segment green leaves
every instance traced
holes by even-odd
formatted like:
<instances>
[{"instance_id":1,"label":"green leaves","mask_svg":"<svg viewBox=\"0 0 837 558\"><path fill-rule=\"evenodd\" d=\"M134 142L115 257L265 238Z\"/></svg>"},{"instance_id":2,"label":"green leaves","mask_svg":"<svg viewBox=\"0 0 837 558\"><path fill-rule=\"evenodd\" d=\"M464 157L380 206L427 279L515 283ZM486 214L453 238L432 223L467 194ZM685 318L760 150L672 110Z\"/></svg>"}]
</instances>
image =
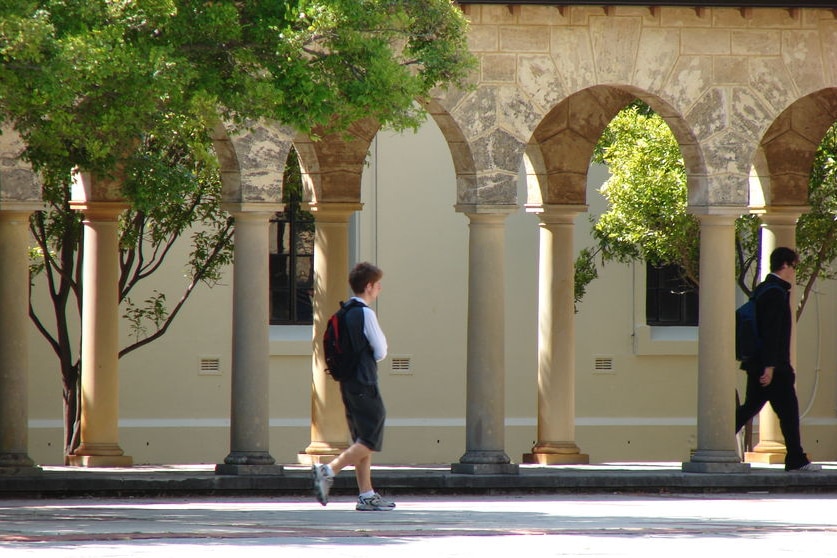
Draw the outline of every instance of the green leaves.
<instances>
[{"instance_id":1,"label":"green leaves","mask_svg":"<svg viewBox=\"0 0 837 558\"><path fill-rule=\"evenodd\" d=\"M679 264L685 271L686 279L694 284L698 282L698 247L699 225L695 217L687 213L687 195L684 163L676 140L664 120L641 105L634 104L620 112L610 124L602 139L598 153L601 161L608 165L612 175L600 190L610 204L610 209L600 217L593 229L603 260L627 262L637 259L650 262L656 265Z\"/></svg>"},{"instance_id":2,"label":"green leaves","mask_svg":"<svg viewBox=\"0 0 837 558\"><path fill-rule=\"evenodd\" d=\"M587 284L595 278L595 266L590 265L597 254L603 263L612 260L623 262L642 260L658 265L675 264L683 268L684 278L697 287L699 283L699 222L687 210L686 174L678 144L662 118L641 102L636 102L620 112L608 126L596 148L594 160L607 164L612 176L601 189L610 206L594 223L593 235L598 245L581 253L577 261L576 283L577 303L583 295ZM837 277L833 263L837 257L837 129L833 125L819 146L809 182L810 211L799 219L796 234L797 249L801 255L796 279L803 288L797 315L801 313L817 278L829 279ZM736 220L736 282L748 295L761 278L760 219L755 215L744 215Z\"/></svg>"}]
</instances>

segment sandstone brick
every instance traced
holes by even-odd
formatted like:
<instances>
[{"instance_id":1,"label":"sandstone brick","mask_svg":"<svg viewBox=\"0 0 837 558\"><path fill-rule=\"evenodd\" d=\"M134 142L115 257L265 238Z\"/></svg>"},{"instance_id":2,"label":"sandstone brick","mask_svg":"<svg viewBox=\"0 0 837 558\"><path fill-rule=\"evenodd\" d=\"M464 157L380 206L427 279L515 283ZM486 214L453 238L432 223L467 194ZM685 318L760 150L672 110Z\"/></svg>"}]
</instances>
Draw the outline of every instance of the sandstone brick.
<instances>
[{"instance_id":1,"label":"sandstone brick","mask_svg":"<svg viewBox=\"0 0 837 558\"><path fill-rule=\"evenodd\" d=\"M510 24L516 22L516 16L515 12L510 5L494 4L489 5L481 5L481 23L486 24Z\"/></svg>"},{"instance_id":2,"label":"sandstone brick","mask_svg":"<svg viewBox=\"0 0 837 558\"><path fill-rule=\"evenodd\" d=\"M679 31L675 29L643 29L637 53L633 82L644 90L656 92L662 89L666 79L677 61L679 41Z\"/></svg>"},{"instance_id":3,"label":"sandstone brick","mask_svg":"<svg viewBox=\"0 0 837 558\"><path fill-rule=\"evenodd\" d=\"M748 61L748 81L754 92L762 98L768 106L777 112L782 110L791 102L791 98L794 93L792 88L788 86L792 80L783 61L778 57L763 57L754 58L750 57Z\"/></svg>"},{"instance_id":4,"label":"sandstone brick","mask_svg":"<svg viewBox=\"0 0 837 558\"><path fill-rule=\"evenodd\" d=\"M746 57L732 56L713 57L713 82L717 84L744 84L748 82L749 75L747 70L748 66L748 60Z\"/></svg>"},{"instance_id":5,"label":"sandstone brick","mask_svg":"<svg viewBox=\"0 0 837 558\"><path fill-rule=\"evenodd\" d=\"M591 84L595 83L595 66L588 32L584 28L574 27L552 28L551 37L551 51L558 72L562 75L569 94Z\"/></svg>"},{"instance_id":6,"label":"sandstone brick","mask_svg":"<svg viewBox=\"0 0 837 558\"><path fill-rule=\"evenodd\" d=\"M566 96L567 92L553 61L549 55L521 55L518 59L518 84L520 88L541 110L546 111Z\"/></svg>"},{"instance_id":7,"label":"sandstone brick","mask_svg":"<svg viewBox=\"0 0 837 558\"><path fill-rule=\"evenodd\" d=\"M472 25L469 30L468 37L468 46L471 51L476 53L483 52L495 52L499 50L499 46L498 27L494 25Z\"/></svg>"},{"instance_id":8,"label":"sandstone brick","mask_svg":"<svg viewBox=\"0 0 837 558\"><path fill-rule=\"evenodd\" d=\"M820 45L820 38L818 33L814 31L787 31L782 33L782 56L790 74L798 91L803 94L820 89L824 86L823 76L825 72L822 62L823 58Z\"/></svg>"},{"instance_id":9,"label":"sandstone brick","mask_svg":"<svg viewBox=\"0 0 837 558\"><path fill-rule=\"evenodd\" d=\"M722 55L731 53L731 34L729 30L713 29L684 29L681 33L681 52L686 55L697 54Z\"/></svg>"},{"instance_id":10,"label":"sandstone brick","mask_svg":"<svg viewBox=\"0 0 837 558\"><path fill-rule=\"evenodd\" d=\"M663 7L661 11L660 20L660 25L666 27L707 27L711 26L710 9L706 9L706 14L701 14L697 9L690 7Z\"/></svg>"},{"instance_id":11,"label":"sandstone brick","mask_svg":"<svg viewBox=\"0 0 837 558\"><path fill-rule=\"evenodd\" d=\"M731 52L735 55L779 55L781 50L780 36L780 31L760 30L737 30L732 32L731 37Z\"/></svg>"},{"instance_id":12,"label":"sandstone brick","mask_svg":"<svg viewBox=\"0 0 837 558\"><path fill-rule=\"evenodd\" d=\"M596 63L598 80L605 82L629 82L633 72L641 30L641 20L637 18L590 18L590 25L591 40Z\"/></svg>"},{"instance_id":13,"label":"sandstone brick","mask_svg":"<svg viewBox=\"0 0 837 558\"><path fill-rule=\"evenodd\" d=\"M526 25L553 25L566 24L569 20L567 12L565 8L565 15L562 15L561 11L558 6L532 5L520 5L519 23Z\"/></svg>"},{"instance_id":14,"label":"sandstone brick","mask_svg":"<svg viewBox=\"0 0 837 558\"><path fill-rule=\"evenodd\" d=\"M515 27L502 26L499 30L499 42L500 50L508 52L512 51L517 52L548 52L550 43L549 38L549 29L544 26L513 26Z\"/></svg>"},{"instance_id":15,"label":"sandstone brick","mask_svg":"<svg viewBox=\"0 0 837 558\"><path fill-rule=\"evenodd\" d=\"M486 54L481 59L481 64L482 80L485 82L514 82L516 77L516 55L512 54Z\"/></svg>"}]
</instances>

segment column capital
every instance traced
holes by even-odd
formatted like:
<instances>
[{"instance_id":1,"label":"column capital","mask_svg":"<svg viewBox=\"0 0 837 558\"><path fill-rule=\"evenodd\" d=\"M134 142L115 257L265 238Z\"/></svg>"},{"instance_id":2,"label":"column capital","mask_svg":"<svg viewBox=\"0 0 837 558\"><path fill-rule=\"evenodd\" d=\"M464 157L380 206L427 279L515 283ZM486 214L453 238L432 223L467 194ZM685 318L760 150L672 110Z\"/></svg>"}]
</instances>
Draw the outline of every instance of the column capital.
<instances>
[{"instance_id":1,"label":"column capital","mask_svg":"<svg viewBox=\"0 0 837 558\"><path fill-rule=\"evenodd\" d=\"M311 212L317 222L322 223L330 222L341 223L347 222L355 212L362 210L363 204L354 202L314 202L307 205L307 210Z\"/></svg>"},{"instance_id":2,"label":"column capital","mask_svg":"<svg viewBox=\"0 0 837 558\"><path fill-rule=\"evenodd\" d=\"M234 215L246 214L248 213L259 214L264 213L271 214L284 211L285 204L280 203L254 202L223 202L221 205L222 209Z\"/></svg>"},{"instance_id":3,"label":"column capital","mask_svg":"<svg viewBox=\"0 0 837 558\"><path fill-rule=\"evenodd\" d=\"M104 221L115 221L124 211L130 207L128 203L123 201L70 201L70 208L83 214L87 220Z\"/></svg>"},{"instance_id":4,"label":"column capital","mask_svg":"<svg viewBox=\"0 0 837 558\"><path fill-rule=\"evenodd\" d=\"M716 206L690 205L687 209L689 213L690 213L701 219L705 217L709 218L714 217L728 217L735 219L742 215L750 213L750 209L745 206Z\"/></svg>"},{"instance_id":5,"label":"column capital","mask_svg":"<svg viewBox=\"0 0 837 558\"><path fill-rule=\"evenodd\" d=\"M797 206L771 206L759 211L755 211L752 213L759 215L764 224L777 226L784 225L795 226L802 215L810 211L810 206L806 205L801 205Z\"/></svg>"},{"instance_id":6,"label":"column capital","mask_svg":"<svg viewBox=\"0 0 837 558\"><path fill-rule=\"evenodd\" d=\"M26 214L27 216L36 211L44 210L46 205L42 202L30 201L0 200L0 216L7 214L11 215L18 214Z\"/></svg>"},{"instance_id":7,"label":"column capital","mask_svg":"<svg viewBox=\"0 0 837 558\"><path fill-rule=\"evenodd\" d=\"M576 217L580 214L588 211L588 206L584 204L525 204L525 212L537 215L541 222L547 224L573 224Z\"/></svg>"},{"instance_id":8,"label":"column capital","mask_svg":"<svg viewBox=\"0 0 837 558\"><path fill-rule=\"evenodd\" d=\"M456 212L464 213L470 216L475 215L498 215L504 217L518 211L519 207L518 205L505 204L456 204L454 207Z\"/></svg>"}]
</instances>

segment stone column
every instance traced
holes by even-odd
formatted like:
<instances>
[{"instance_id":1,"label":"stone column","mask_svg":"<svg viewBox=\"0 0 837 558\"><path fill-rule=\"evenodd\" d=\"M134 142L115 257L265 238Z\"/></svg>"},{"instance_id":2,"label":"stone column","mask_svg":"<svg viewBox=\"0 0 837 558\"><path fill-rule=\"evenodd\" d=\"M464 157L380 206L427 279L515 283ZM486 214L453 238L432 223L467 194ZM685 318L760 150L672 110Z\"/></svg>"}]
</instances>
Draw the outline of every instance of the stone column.
<instances>
[{"instance_id":1,"label":"stone column","mask_svg":"<svg viewBox=\"0 0 837 558\"><path fill-rule=\"evenodd\" d=\"M770 211L761 216L762 221L761 234L761 278L763 279L770 273L770 255L774 249L780 246L795 248L796 244L796 224L803 211L803 208L790 208L780 212ZM745 461L753 463L769 463L773 464L784 463L786 449L778 418L771 406L767 404L759 414L759 441L751 452L745 453ZM794 366L796 359L796 323L795 318L792 323L791 352L791 359ZM794 284L790 299L791 310L794 317L797 303L797 291Z\"/></svg>"},{"instance_id":2,"label":"stone column","mask_svg":"<svg viewBox=\"0 0 837 558\"><path fill-rule=\"evenodd\" d=\"M737 214L698 214L700 221L700 249L703 256L700 260L700 301L699 314L697 448L690 461L682 463L682 470L686 472L715 473L749 472L749 465L741 463L735 449L734 432L735 409L732 403L736 387L736 375L737 365L734 354L734 311L735 304L734 281L734 224Z\"/></svg>"},{"instance_id":3,"label":"stone column","mask_svg":"<svg viewBox=\"0 0 837 558\"><path fill-rule=\"evenodd\" d=\"M315 242L314 265L315 278L311 405L311 440L309 446L297 456L300 463L310 464L330 461L348 447L349 437L345 414L338 384L327 375L321 341L328 319L351 294L348 283L349 263L349 245L348 238L349 220L354 213L363 207L357 203L317 203L310 208L315 220Z\"/></svg>"},{"instance_id":4,"label":"stone column","mask_svg":"<svg viewBox=\"0 0 837 558\"><path fill-rule=\"evenodd\" d=\"M530 454L523 455L523 462L545 464L572 464L589 463L589 455L581 453L575 441L575 347L573 235L576 215L586 210L586 206L538 206L526 210L538 214L540 243L539 248L538 397L537 441Z\"/></svg>"},{"instance_id":5,"label":"stone column","mask_svg":"<svg viewBox=\"0 0 837 558\"><path fill-rule=\"evenodd\" d=\"M119 245L118 218L127 206L120 201L89 201L85 202L73 202L73 208L84 213L83 259L82 268L82 337L80 445L68 460L70 465L89 467L124 467L132 465L132 458L125 455L119 444L119 370L118 363L119 341L119 311L118 290L119 268Z\"/></svg>"},{"instance_id":6,"label":"stone column","mask_svg":"<svg viewBox=\"0 0 837 558\"><path fill-rule=\"evenodd\" d=\"M518 474L518 466L511 463L504 449L505 431L505 399L504 268L504 224L509 208L472 208L465 211L470 221L469 248L468 311L466 391L466 453L451 468L453 473L480 474Z\"/></svg>"},{"instance_id":7,"label":"stone column","mask_svg":"<svg viewBox=\"0 0 837 558\"><path fill-rule=\"evenodd\" d=\"M12 211L0 210L0 310L0 391L0 475L37 474L42 472L28 455L28 333L31 327L28 314L29 286L28 263L28 219L31 211Z\"/></svg>"},{"instance_id":8,"label":"stone column","mask_svg":"<svg viewBox=\"0 0 837 558\"><path fill-rule=\"evenodd\" d=\"M262 208L250 211L237 206L231 212L235 220L233 279L233 324L231 385L230 452L223 463L216 466L216 474L281 474L284 468L275 465L275 460L269 453L269 291L269 221L275 211Z\"/></svg>"}]
</instances>

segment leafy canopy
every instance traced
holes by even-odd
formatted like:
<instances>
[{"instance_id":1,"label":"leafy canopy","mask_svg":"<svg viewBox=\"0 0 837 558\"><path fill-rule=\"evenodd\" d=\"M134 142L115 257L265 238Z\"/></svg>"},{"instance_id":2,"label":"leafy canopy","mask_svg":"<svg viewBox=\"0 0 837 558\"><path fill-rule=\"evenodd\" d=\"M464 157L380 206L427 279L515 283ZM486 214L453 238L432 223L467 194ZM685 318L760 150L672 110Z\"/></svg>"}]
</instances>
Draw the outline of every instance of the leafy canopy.
<instances>
[{"instance_id":1,"label":"leafy canopy","mask_svg":"<svg viewBox=\"0 0 837 558\"><path fill-rule=\"evenodd\" d=\"M136 147L143 136L169 124L168 114L189 116L208 127L220 118L231 122L268 117L306 132L318 126L342 129L358 118L371 117L397 130L416 126L423 115L415 102L436 87L462 85L474 62L466 47L466 21L460 11L447 0L204 0L0 0L0 62L4 78L0 83L0 118L12 119L28 145L27 157L40 169L80 167L105 174Z\"/></svg>"}]
</instances>

